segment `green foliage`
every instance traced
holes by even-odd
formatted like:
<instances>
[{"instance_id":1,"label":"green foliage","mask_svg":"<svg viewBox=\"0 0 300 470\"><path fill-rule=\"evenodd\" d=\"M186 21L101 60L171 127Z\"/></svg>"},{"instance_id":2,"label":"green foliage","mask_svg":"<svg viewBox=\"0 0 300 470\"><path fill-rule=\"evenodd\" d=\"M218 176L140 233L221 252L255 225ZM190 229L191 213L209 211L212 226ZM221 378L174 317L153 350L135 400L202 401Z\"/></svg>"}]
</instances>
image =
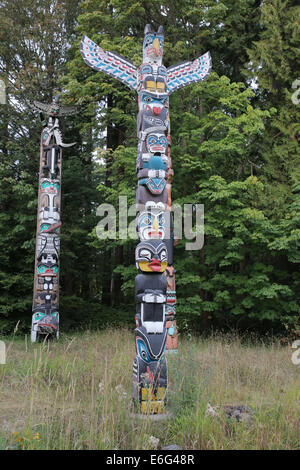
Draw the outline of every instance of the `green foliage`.
<instances>
[{"instance_id":1,"label":"green foliage","mask_svg":"<svg viewBox=\"0 0 300 470\"><path fill-rule=\"evenodd\" d=\"M106 50L112 50L132 60L138 66L141 62L144 25L150 22L155 29L162 23L165 33L164 62L166 66L185 60L191 60L210 50L213 62L213 71L205 82L186 87L171 95L170 108L173 169L172 201L184 207L185 203L205 204L205 244L200 251L185 251L186 238L179 241L174 254L176 271L178 324L182 328L206 329L213 326L297 331L299 314L299 209L299 106L292 103L293 81L299 78L299 8L293 0L267 0L262 3L256 0L198 0L172 1L84 0L80 2L68 0L17 1L0 1L0 76L8 85L8 105L0 107L0 266L1 308L0 329L9 330L20 318L30 322L35 236L39 136L41 129L28 106L28 99L50 101L54 87L64 92L64 102L81 105L81 115L66 120L63 127L65 141L78 141L76 148L64 151L62 181L61 289L60 294L61 317L65 328L129 321L134 326L134 254L136 241L129 238L100 240L97 236L97 207L103 203L112 204L118 212L120 196L126 196L128 207L134 204L136 187L135 159L137 146L136 131L137 95L121 83L88 67L82 59L79 48L81 37L84 33ZM120 228L118 218L115 232L119 235Z\"/></svg>"}]
</instances>

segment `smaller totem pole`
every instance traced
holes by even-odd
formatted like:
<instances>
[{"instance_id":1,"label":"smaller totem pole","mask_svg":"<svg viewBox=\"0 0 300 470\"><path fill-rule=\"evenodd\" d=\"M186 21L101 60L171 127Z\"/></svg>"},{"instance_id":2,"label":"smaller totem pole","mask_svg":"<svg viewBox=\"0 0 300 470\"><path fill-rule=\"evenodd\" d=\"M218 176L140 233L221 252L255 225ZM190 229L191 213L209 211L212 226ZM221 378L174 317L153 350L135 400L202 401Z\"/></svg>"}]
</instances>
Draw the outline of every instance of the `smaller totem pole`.
<instances>
[{"instance_id":1,"label":"smaller totem pole","mask_svg":"<svg viewBox=\"0 0 300 470\"><path fill-rule=\"evenodd\" d=\"M37 226L35 260L32 327L31 332L31 341L35 342L39 336L49 335L59 337L59 265L60 233L61 179L62 147L70 147L76 143L63 144L58 117L69 115L77 113L76 107L61 107L59 96L55 96L51 104L45 104L35 101L31 105L32 109L39 112L43 127L41 138L39 184ZM47 116L47 121L43 118Z\"/></svg>"}]
</instances>

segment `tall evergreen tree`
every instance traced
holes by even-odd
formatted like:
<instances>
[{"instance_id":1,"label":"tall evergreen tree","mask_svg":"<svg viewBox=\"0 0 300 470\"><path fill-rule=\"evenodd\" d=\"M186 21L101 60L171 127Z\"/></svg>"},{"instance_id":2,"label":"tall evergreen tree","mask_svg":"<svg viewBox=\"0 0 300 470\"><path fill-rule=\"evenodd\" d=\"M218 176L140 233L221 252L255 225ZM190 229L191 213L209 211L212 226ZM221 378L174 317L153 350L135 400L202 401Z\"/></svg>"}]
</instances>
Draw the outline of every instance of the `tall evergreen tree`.
<instances>
[{"instance_id":1,"label":"tall evergreen tree","mask_svg":"<svg viewBox=\"0 0 300 470\"><path fill-rule=\"evenodd\" d=\"M185 240L180 240L175 250L177 277L179 327L185 319L199 329L212 325L273 326L294 327L299 313L299 274L297 269L299 242L299 161L298 157L299 107L292 102L293 84L299 77L299 6L290 0L237 0L189 0L168 2L164 0L82 0L42 0L32 3L26 0L0 1L0 76L8 85L8 104L0 107L0 222L1 266L0 270L1 306L0 329L8 328L11 321L30 315L33 269L40 126L28 106L28 100L51 101L53 87L63 90L68 102L82 104L81 114L64 125L65 140L79 142L75 150L64 152L63 163L61 282L61 300L62 318L72 326L95 320L99 323L129 320L133 326L134 299L133 288L135 273L133 240L99 240L96 235L97 207L104 202L118 207L120 195L127 195L129 205L135 201L136 179L135 175L137 95L117 81L87 67L82 59L79 46L82 34L86 34L105 50L111 50L129 58L138 66L143 58L141 44L145 23L151 23L155 29L162 23L165 31L164 64L168 66L180 61L193 59L210 49L213 60L213 72L207 81L178 91L171 96L170 107L173 164L175 172L172 189L173 201L181 204L193 202L205 204L205 245L201 251L185 251Z\"/></svg>"}]
</instances>

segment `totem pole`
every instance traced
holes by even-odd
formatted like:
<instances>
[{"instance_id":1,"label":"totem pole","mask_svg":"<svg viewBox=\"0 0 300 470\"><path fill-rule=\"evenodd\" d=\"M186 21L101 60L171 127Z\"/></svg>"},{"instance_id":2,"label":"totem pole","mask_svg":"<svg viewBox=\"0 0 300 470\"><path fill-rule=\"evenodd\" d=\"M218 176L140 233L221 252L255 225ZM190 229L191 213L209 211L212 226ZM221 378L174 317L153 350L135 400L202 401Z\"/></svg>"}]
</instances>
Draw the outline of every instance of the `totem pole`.
<instances>
[{"instance_id":1,"label":"totem pole","mask_svg":"<svg viewBox=\"0 0 300 470\"><path fill-rule=\"evenodd\" d=\"M162 63L164 35L162 25L156 33L152 31L150 25L146 25L144 33L143 52L143 64L137 69L133 63L117 54L102 49L87 37L83 36L81 44L81 52L84 60L90 67L116 78L138 93L138 108L137 125L138 147L136 166L138 183L136 195L137 217L137 230L140 240L136 248L136 266L140 270L135 280L136 324L135 334L136 348L136 356L133 363L133 399L136 411L146 414L163 413L165 409L168 373L165 350L177 350L175 270L173 266L173 247L174 243L173 224L171 213L171 182L173 174L170 152L171 143L169 113L169 95L176 90L191 83L204 80L209 74L211 69L211 60L209 52L192 62L185 62L166 68Z\"/></svg>"},{"instance_id":2,"label":"totem pole","mask_svg":"<svg viewBox=\"0 0 300 470\"><path fill-rule=\"evenodd\" d=\"M61 107L59 97L55 96L51 104L45 104L35 101L30 105L34 110L39 112L43 127L41 135L38 204L37 227L35 259L34 284L33 296L31 341L35 342L38 338L47 335L58 338L59 334L59 267L60 233L61 179L62 147L70 147L76 143L67 144L63 143L62 136L59 126L59 117L74 114L78 111L73 106ZM48 120L44 120L44 114Z\"/></svg>"}]
</instances>

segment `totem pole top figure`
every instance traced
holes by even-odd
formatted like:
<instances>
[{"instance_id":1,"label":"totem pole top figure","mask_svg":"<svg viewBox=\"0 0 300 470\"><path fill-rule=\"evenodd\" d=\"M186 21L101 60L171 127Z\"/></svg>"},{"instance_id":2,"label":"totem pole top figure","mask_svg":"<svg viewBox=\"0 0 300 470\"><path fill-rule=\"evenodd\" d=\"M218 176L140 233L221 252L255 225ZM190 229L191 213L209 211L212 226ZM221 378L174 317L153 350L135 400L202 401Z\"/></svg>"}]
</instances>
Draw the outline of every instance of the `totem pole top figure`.
<instances>
[{"instance_id":1,"label":"totem pole top figure","mask_svg":"<svg viewBox=\"0 0 300 470\"><path fill-rule=\"evenodd\" d=\"M86 36L83 36L81 43L81 53L85 62L91 67L97 71L103 72L119 80L133 90L139 91L145 87L141 86L142 77L146 72L145 66L156 66L161 69L155 73L162 76L165 70L167 88L162 87L161 91L169 95L178 89L192 83L204 80L210 74L212 63L209 51L192 62L186 61L167 68L161 65L163 50L163 30L161 26L156 33L152 32L149 24L145 28L145 34L143 46L143 63L139 69L129 60L115 53L109 51L105 51ZM156 83L156 92L159 92L159 87ZM150 75L153 72L149 70Z\"/></svg>"},{"instance_id":2,"label":"totem pole top figure","mask_svg":"<svg viewBox=\"0 0 300 470\"><path fill-rule=\"evenodd\" d=\"M155 63L158 65L162 64L163 49L164 37L163 32L163 28L164 27L160 26L157 32L153 32L150 25L147 24L144 31L143 54L143 63Z\"/></svg>"},{"instance_id":3,"label":"totem pole top figure","mask_svg":"<svg viewBox=\"0 0 300 470\"><path fill-rule=\"evenodd\" d=\"M57 94L53 98L52 102L49 104L42 103L38 101L33 101L33 103L31 103L31 107L35 110L44 114L55 118L64 116L76 114L78 112L77 107L73 106L62 106L60 102L60 98Z\"/></svg>"},{"instance_id":4,"label":"totem pole top figure","mask_svg":"<svg viewBox=\"0 0 300 470\"><path fill-rule=\"evenodd\" d=\"M56 144L62 147L70 147L76 144L72 143L69 144L63 143L61 131L60 131L58 118L65 116L73 115L79 112L76 106L62 106L60 102L60 97L56 94L50 104L42 103L38 101L34 101L30 103L32 109L39 112L41 117L42 123L44 127L42 134L42 140L43 146L49 145L52 137L55 137ZM43 119L43 115L48 116L48 123Z\"/></svg>"}]
</instances>

